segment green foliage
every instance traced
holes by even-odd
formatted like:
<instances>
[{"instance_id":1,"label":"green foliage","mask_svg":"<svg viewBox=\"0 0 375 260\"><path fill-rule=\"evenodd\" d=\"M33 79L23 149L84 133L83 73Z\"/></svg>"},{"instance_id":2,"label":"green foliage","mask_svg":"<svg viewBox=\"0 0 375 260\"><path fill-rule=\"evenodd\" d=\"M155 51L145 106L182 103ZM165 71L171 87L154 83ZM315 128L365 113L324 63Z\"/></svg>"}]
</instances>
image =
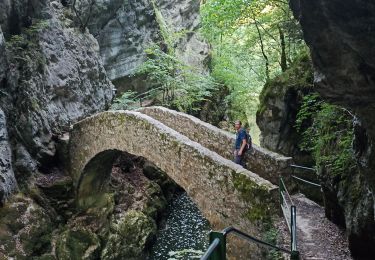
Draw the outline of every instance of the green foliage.
<instances>
[{"instance_id":1,"label":"green foliage","mask_svg":"<svg viewBox=\"0 0 375 260\"><path fill-rule=\"evenodd\" d=\"M202 33L213 47L211 67L213 77L221 83L227 86L231 93L227 98L229 120L239 119L249 124L254 137L258 131L255 116L259 100L259 95L264 85L270 78L274 78L293 64L293 62L305 48L300 27L298 23L293 17L287 1L271 0L206 0L202 5L201 11L202 17Z\"/></svg>"},{"instance_id":2,"label":"green foliage","mask_svg":"<svg viewBox=\"0 0 375 260\"><path fill-rule=\"evenodd\" d=\"M111 107L112 110L133 110L139 108L137 97L136 95L137 93L133 91L127 91L120 97L115 99L112 104Z\"/></svg>"},{"instance_id":3,"label":"green foliage","mask_svg":"<svg viewBox=\"0 0 375 260\"><path fill-rule=\"evenodd\" d=\"M162 51L159 47L155 45L146 50L148 57L146 61L140 66L137 72L138 75L146 75L148 82L153 86L145 98L154 99L158 103L164 106L174 108L184 112L191 113L201 109L200 104L211 96L212 91L216 89L217 85L211 76L200 73L195 69L183 63L173 54L169 54Z\"/></svg>"},{"instance_id":4,"label":"green foliage","mask_svg":"<svg viewBox=\"0 0 375 260\"><path fill-rule=\"evenodd\" d=\"M274 245L277 245L278 243L279 231L270 223L268 223L264 225L265 232L264 237L263 239L267 242ZM284 258L281 252L274 250L276 249L272 249L268 251L266 251L266 255L264 257L265 259L270 260L283 260Z\"/></svg>"},{"instance_id":5,"label":"green foliage","mask_svg":"<svg viewBox=\"0 0 375 260\"><path fill-rule=\"evenodd\" d=\"M353 123L353 116L346 110L338 106L329 104L321 100L318 94L314 93L305 97L302 107L297 116L296 125L297 130L302 134L302 140L300 144L301 150L311 152L315 160L318 167L324 167L333 175L339 175L354 168L356 164L352 148L352 143L354 134Z\"/></svg>"}]
</instances>

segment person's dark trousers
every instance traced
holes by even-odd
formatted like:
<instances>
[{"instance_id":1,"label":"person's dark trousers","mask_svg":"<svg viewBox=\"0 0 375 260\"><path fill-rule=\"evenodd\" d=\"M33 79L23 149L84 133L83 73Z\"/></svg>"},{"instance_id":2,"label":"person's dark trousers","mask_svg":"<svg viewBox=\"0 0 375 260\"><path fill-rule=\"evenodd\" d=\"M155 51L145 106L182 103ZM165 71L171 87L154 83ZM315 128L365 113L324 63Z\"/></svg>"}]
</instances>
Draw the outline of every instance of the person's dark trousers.
<instances>
[{"instance_id":1,"label":"person's dark trousers","mask_svg":"<svg viewBox=\"0 0 375 260\"><path fill-rule=\"evenodd\" d=\"M243 166L244 166L244 153L240 156L239 154L238 156L238 151L240 150L235 150L234 161L235 163L240 165Z\"/></svg>"}]
</instances>

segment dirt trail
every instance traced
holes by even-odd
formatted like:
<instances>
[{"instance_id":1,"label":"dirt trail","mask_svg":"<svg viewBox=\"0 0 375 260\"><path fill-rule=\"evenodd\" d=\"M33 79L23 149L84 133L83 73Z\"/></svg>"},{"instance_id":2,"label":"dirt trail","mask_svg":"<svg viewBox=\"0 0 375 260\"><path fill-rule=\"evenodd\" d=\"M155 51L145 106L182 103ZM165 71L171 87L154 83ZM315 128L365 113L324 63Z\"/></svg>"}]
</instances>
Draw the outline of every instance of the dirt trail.
<instances>
[{"instance_id":1,"label":"dirt trail","mask_svg":"<svg viewBox=\"0 0 375 260\"><path fill-rule=\"evenodd\" d=\"M297 234L298 248L301 254L303 260L352 260L348 246L348 242L344 231L331 222L325 217L324 208L300 194L292 195L292 198L297 208ZM287 248L291 247L289 244L290 240L289 231L284 221L280 221L279 226L279 230L283 239L282 245Z\"/></svg>"}]
</instances>

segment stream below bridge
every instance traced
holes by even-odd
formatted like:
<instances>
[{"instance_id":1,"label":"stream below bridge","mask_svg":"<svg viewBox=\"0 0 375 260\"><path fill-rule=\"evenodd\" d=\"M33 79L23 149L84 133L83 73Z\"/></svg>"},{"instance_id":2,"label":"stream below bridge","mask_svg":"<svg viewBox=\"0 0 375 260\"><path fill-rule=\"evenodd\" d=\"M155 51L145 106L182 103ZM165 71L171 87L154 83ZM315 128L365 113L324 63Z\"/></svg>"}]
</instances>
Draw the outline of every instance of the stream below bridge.
<instances>
[{"instance_id":1,"label":"stream below bridge","mask_svg":"<svg viewBox=\"0 0 375 260\"><path fill-rule=\"evenodd\" d=\"M148 260L165 260L188 259L200 259L200 257L208 247L208 234L210 230L209 222L205 219L197 207L185 192L176 194L169 204L168 207L168 213L164 223L160 227L155 244L152 246Z\"/></svg>"}]
</instances>

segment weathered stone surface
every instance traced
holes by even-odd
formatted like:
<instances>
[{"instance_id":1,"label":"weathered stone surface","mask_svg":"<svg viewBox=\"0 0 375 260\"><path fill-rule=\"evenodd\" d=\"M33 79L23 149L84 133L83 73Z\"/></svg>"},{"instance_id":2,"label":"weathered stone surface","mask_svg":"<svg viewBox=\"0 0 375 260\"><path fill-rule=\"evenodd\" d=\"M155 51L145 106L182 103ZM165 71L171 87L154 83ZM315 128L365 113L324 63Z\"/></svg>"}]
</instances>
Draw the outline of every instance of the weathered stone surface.
<instances>
[{"instance_id":1,"label":"weathered stone surface","mask_svg":"<svg viewBox=\"0 0 375 260\"><path fill-rule=\"evenodd\" d=\"M58 259L65 260L75 259L90 260L98 259L100 252L100 241L97 235L89 230L84 228L77 228L79 229L71 230L69 229L62 233L58 240L56 250L56 254Z\"/></svg>"},{"instance_id":2,"label":"weathered stone surface","mask_svg":"<svg viewBox=\"0 0 375 260\"><path fill-rule=\"evenodd\" d=\"M155 223L152 219L141 212L132 210L130 210L111 224L110 231L111 233L108 238L106 245L103 250L101 256L102 259L110 260L115 259L127 259L132 260L145 258L145 256L141 257L145 250L146 245L156 234L157 228Z\"/></svg>"},{"instance_id":3,"label":"weathered stone surface","mask_svg":"<svg viewBox=\"0 0 375 260\"><path fill-rule=\"evenodd\" d=\"M2 0L0 3L0 25L1 26L7 39L12 35L19 34L23 27L27 27L31 25L33 18L41 18L45 15L41 12L43 8L46 4L48 0Z\"/></svg>"},{"instance_id":4,"label":"weathered stone surface","mask_svg":"<svg viewBox=\"0 0 375 260\"><path fill-rule=\"evenodd\" d=\"M199 14L200 10L200 0L155 0L156 4L164 19L168 31L174 38L173 34L181 32L186 32L186 36L180 37L176 47L176 53L179 58L187 64L195 68L199 68L203 71L205 71L205 61L209 55L210 49L208 45L197 32L200 22L200 18Z\"/></svg>"},{"instance_id":5,"label":"weathered stone surface","mask_svg":"<svg viewBox=\"0 0 375 260\"><path fill-rule=\"evenodd\" d=\"M23 195L17 195L12 197L12 199L6 203L4 207L0 208L0 254L7 256L6 260L13 256L16 259L28 259L25 257L32 255L35 251L42 253L48 250L52 229L52 222L45 210L35 203L32 199L24 197Z\"/></svg>"},{"instance_id":6,"label":"weathered stone surface","mask_svg":"<svg viewBox=\"0 0 375 260\"><path fill-rule=\"evenodd\" d=\"M262 91L260 97L260 105L257 112L257 124L261 131L261 136L260 140L261 146L273 151L293 158L297 162L302 165L311 164L311 156L307 153L302 152L299 148L299 144L301 137L296 128L296 121L297 115L301 107L304 96L305 96L313 91L313 71L311 59L307 53L306 53L293 62L289 68L282 74L267 82Z\"/></svg>"},{"instance_id":7,"label":"weathered stone surface","mask_svg":"<svg viewBox=\"0 0 375 260\"><path fill-rule=\"evenodd\" d=\"M358 192L362 195L355 200L349 196L349 193L341 193L336 195L343 208L350 205L351 210L345 210L347 228L349 235L349 240L352 253L360 258L375 255L374 245L375 241L375 196L375 177L374 173L375 167L375 122L374 118L375 108L375 30L375 5L374 1L360 0L356 1L344 0L319 0L315 1L303 0L291 0L291 4L295 17L300 20L305 39L310 48L315 70L315 86L322 97L345 107L357 115L364 131L356 131L355 146L358 162L361 169L360 177L355 181L343 181L339 185L354 186L348 190L358 190L365 189L367 192ZM359 212L355 216L354 212Z\"/></svg>"},{"instance_id":8,"label":"weathered stone surface","mask_svg":"<svg viewBox=\"0 0 375 260\"><path fill-rule=\"evenodd\" d=\"M199 143L229 160L233 160L233 148L235 140L235 135L204 122L192 116L172 110L162 107L147 107L139 110L140 112L148 115L158 120L164 124L188 137L192 140ZM280 155L258 146L254 145L254 154L247 154L245 160L247 169L256 173L263 178L277 185L279 181L279 176L288 176L290 172L290 167L288 167L291 162L291 158Z\"/></svg>"},{"instance_id":9,"label":"weathered stone surface","mask_svg":"<svg viewBox=\"0 0 375 260\"><path fill-rule=\"evenodd\" d=\"M17 183L14 174L12 164L12 158L10 146L8 139L7 128L5 116L2 110L0 108L0 206L7 198L17 187Z\"/></svg>"},{"instance_id":10,"label":"weathered stone surface","mask_svg":"<svg viewBox=\"0 0 375 260\"><path fill-rule=\"evenodd\" d=\"M106 109L110 104L112 97L112 85L106 74L98 53L99 47L94 37L87 33L81 33L78 29L70 27L72 22L65 16L65 11L59 2L51 1L42 10L44 20L32 24L35 28L31 30L26 30L18 36L19 40L9 40L7 50L5 54L9 65L6 70L5 78L1 79L0 97L2 108L7 116L9 135L14 143L15 154L14 161L16 171L29 172L38 168L43 171L47 171L49 166L55 162L56 147L53 136L69 128L70 124L91 114ZM28 175L18 175L27 177Z\"/></svg>"},{"instance_id":11,"label":"weathered stone surface","mask_svg":"<svg viewBox=\"0 0 375 260\"><path fill-rule=\"evenodd\" d=\"M101 185L96 179L107 179L105 165L101 165L101 171L87 170L86 166L92 168L94 159L103 154L113 151L126 151L132 154L146 158L154 163L186 191L216 230L229 225L233 225L251 234L259 234L262 221L269 220L277 208L277 187L265 180L202 146L151 118L138 112L118 111L101 113L86 119L74 125L70 138L71 174L77 186L77 197L81 207L86 208L90 206L90 199L84 200L96 195L102 190L103 181ZM253 253L259 252L255 247ZM154 140L146 143L145 140Z\"/></svg>"},{"instance_id":12,"label":"weathered stone surface","mask_svg":"<svg viewBox=\"0 0 375 260\"><path fill-rule=\"evenodd\" d=\"M125 1L114 0L108 1L101 0L96 2L92 8L92 13L91 17L82 16L83 21L89 19L88 27L90 31L98 40L100 47L100 52L104 62L108 77L112 80L118 79L131 74L145 59L144 49L158 38L158 25L155 19L155 15L151 1L147 0ZM77 2L77 7L80 8L82 13L88 14L90 7L90 1L82 0Z\"/></svg>"},{"instance_id":13,"label":"weathered stone surface","mask_svg":"<svg viewBox=\"0 0 375 260\"><path fill-rule=\"evenodd\" d=\"M196 0L188 0L190 1L178 0L169 1L163 0L142 0L130 1L114 0L108 1L100 0L91 5L91 1L83 0L78 0L76 6L81 14L79 19L83 21L88 21L88 27L90 31L98 40L100 47L100 52L104 62L108 75L111 80L117 80L131 75L135 70L145 59L145 55L144 50L154 43L163 40L163 34L166 33L171 37L178 32L186 31L186 35L182 36L176 47L178 56L188 64L194 66L204 67L203 62L207 58L209 50L208 46L203 40L199 38L195 32L199 23L199 15L200 1ZM121 84L130 84L122 81L116 81L121 89Z\"/></svg>"}]
</instances>

